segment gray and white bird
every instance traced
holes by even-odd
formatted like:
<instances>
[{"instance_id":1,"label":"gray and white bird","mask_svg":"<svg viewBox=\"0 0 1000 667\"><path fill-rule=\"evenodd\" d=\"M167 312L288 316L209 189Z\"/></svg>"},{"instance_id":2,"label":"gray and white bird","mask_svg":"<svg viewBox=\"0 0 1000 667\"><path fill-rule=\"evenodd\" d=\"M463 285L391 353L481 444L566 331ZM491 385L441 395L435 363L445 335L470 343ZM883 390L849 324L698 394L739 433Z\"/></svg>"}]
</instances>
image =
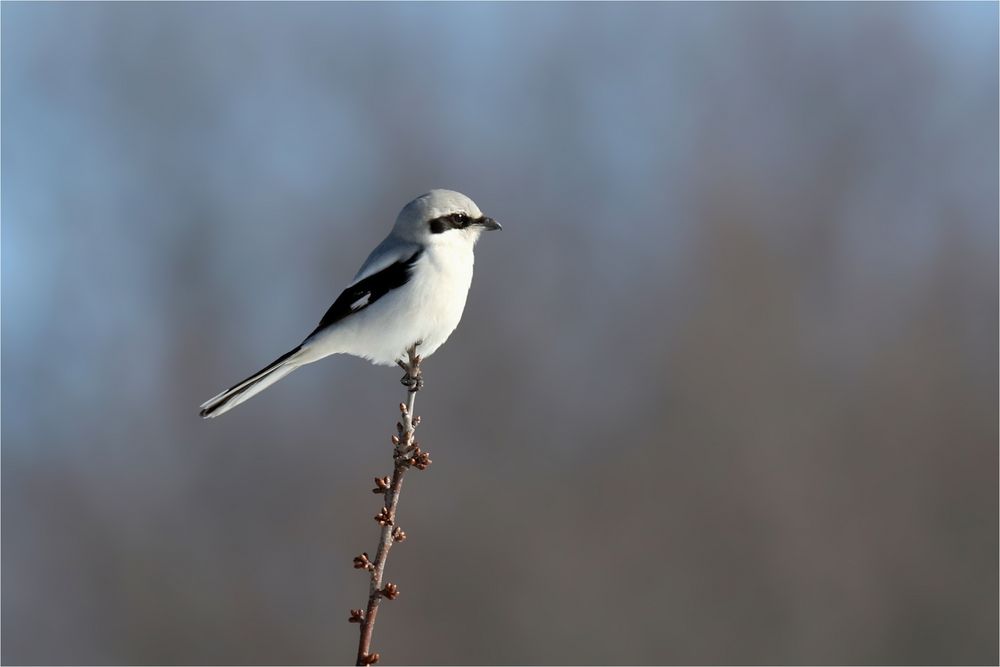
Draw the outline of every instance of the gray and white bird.
<instances>
[{"instance_id":1,"label":"gray and white bird","mask_svg":"<svg viewBox=\"0 0 1000 667\"><path fill-rule=\"evenodd\" d=\"M254 396L300 367L333 354L351 354L380 365L393 365L406 358L407 350L416 343L421 357L427 358L446 341L460 321L473 275L474 246L483 230L500 230L501 226L493 219L485 216L469 197L454 191L437 189L422 195L408 203L399 214L390 233L370 254L352 281L327 311L314 331L298 346L256 373L202 404L200 414L204 418L216 417Z\"/></svg>"}]
</instances>

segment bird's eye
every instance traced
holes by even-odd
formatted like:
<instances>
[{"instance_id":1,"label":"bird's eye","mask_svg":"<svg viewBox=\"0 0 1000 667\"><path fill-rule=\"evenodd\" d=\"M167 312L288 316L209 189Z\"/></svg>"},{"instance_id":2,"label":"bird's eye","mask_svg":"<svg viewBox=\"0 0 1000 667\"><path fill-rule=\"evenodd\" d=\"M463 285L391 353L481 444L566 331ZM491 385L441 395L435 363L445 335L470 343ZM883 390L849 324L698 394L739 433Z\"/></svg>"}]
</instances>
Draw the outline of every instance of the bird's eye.
<instances>
[{"instance_id":1,"label":"bird's eye","mask_svg":"<svg viewBox=\"0 0 1000 667\"><path fill-rule=\"evenodd\" d=\"M457 213L452 216L455 223L459 226L464 226L468 224L469 220L469 216L464 213Z\"/></svg>"}]
</instances>

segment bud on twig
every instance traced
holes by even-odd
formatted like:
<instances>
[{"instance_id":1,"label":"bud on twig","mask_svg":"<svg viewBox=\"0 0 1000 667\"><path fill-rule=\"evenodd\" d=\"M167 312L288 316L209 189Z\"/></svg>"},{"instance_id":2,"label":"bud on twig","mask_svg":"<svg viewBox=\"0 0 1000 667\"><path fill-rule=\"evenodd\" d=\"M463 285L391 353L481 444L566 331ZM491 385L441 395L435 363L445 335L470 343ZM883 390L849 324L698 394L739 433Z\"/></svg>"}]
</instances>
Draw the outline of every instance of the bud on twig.
<instances>
[{"instance_id":1,"label":"bud on twig","mask_svg":"<svg viewBox=\"0 0 1000 667\"><path fill-rule=\"evenodd\" d=\"M387 583L384 587L382 591L383 596L390 600L396 599L399 595L399 590L398 586L392 583Z\"/></svg>"},{"instance_id":2,"label":"bud on twig","mask_svg":"<svg viewBox=\"0 0 1000 667\"><path fill-rule=\"evenodd\" d=\"M406 387L408 402L398 404L401 417L396 424L396 434L392 436L394 469L392 477L375 477L373 492L383 494L383 504L374 519L382 527L378 551L373 563L366 552L354 558L354 567L370 571L370 584L367 610L351 609L350 622L360 624L360 634L356 665L364 667L378 663L381 655L370 651L372 635L381 599L394 600L400 595L400 589L395 583L383 583L383 575L389 550L394 543L403 542L408 536L394 521L404 474L410 466L423 470L431 464L430 456L421 450L413 436L414 430L421 422L420 417L413 414L414 395L423 387L420 365L421 358L416 354L417 342L407 351L409 359L405 362L401 360L397 364L406 372L401 383Z\"/></svg>"},{"instance_id":3,"label":"bud on twig","mask_svg":"<svg viewBox=\"0 0 1000 667\"><path fill-rule=\"evenodd\" d=\"M421 471L426 469L431 465L432 461L429 456L428 452L420 451L412 458L412 465Z\"/></svg>"}]
</instances>

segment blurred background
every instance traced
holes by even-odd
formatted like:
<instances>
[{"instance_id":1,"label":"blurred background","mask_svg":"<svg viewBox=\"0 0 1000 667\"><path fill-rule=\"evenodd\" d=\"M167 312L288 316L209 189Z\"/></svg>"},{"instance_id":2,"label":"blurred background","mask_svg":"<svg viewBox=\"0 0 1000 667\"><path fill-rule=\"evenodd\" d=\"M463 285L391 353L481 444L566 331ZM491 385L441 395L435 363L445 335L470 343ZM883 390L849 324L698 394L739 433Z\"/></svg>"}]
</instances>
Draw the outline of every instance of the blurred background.
<instances>
[{"instance_id":1,"label":"blurred background","mask_svg":"<svg viewBox=\"0 0 1000 667\"><path fill-rule=\"evenodd\" d=\"M660 663L996 663L998 659L998 10L996 4L2 4L2 660L7 663L353 663L358 631L346 618L367 596L367 577L351 568L351 557L377 544L372 476L387 474L401 373L344 357L307 367L219 420L200 421L197 405L295 345L313 327L407 200L435 186L462 190L505 227L482 240L465 320L427 365L421 441L436 463L408 480L398 516L410 539L393 553L386 575L403 593L380 614L373 645L389 664Z\"/></svg>"}]
</instances>

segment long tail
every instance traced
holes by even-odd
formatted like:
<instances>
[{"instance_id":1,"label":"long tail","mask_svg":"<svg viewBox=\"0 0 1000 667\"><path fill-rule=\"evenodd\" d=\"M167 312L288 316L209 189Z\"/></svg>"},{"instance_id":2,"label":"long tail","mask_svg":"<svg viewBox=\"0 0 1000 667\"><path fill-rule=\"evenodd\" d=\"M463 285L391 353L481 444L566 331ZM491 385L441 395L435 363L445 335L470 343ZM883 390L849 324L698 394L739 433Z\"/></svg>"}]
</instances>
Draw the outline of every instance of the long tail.
<instances>
[{"instance_id":1,"label":"long tail","mask_svg":"<svg viewBox=\"0 0 1000 667\"><path fill-rule=\"evenodd\" d=\"M200 416L204 418L214 418L226 412L257 394L286 376L300 366L299 357L302 350L302 345L285 354L257 373L243 380L227 390L210 399L201 405Z\"/></svg>"}]
</instances>

